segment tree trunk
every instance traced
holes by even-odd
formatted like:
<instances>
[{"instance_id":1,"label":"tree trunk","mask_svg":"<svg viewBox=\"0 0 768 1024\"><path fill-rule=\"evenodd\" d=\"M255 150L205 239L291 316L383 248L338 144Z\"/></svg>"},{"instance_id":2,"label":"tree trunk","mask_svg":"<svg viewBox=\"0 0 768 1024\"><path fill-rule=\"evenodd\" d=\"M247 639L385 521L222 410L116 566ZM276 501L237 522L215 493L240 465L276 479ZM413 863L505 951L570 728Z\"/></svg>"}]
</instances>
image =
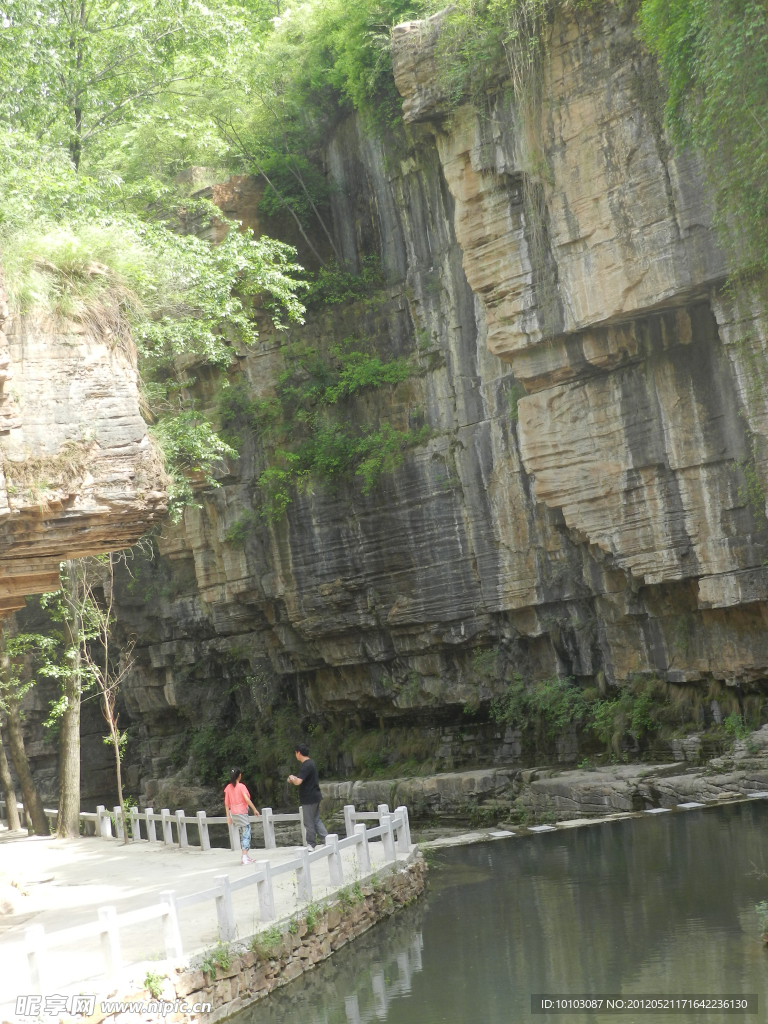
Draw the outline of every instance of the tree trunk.
<instances>
[{"instance_id":1,"label":"tree trunk","mask_svg":"<svg viewBox=\"0 0 768 1024\"><path fill-rule=\"evenodd\" d=\"M17 804L17 799L1 734L0 735L0 784L6 804L8 825L9 830L18 831L21 827Z\"/></svg>"},{"instance_id":2,"label":"tree trunk","mask_svg":"<svg viewBox=\"0 0 768 1024\"><path fill-rule=\"evenodd\" d=\"M21 788L23 802L34 831L37 835L48 835L50 830L39 793L33 779L24 747L21 722L18 704L15 699L9 699L8 703L7 716L7 726L9 747Z\"/></svg>"},{"instance_id":3,"label":"tree trunk","mask_svg":"<svg viewBox=\"0 0 768 1024\"><path fill-rule=\"evenodd\" d=\"M71 674L65 678L64 689L66 708L61 718L59 749L59 806L57 834L60 839L79 836L80 789L80 734L82 671L81 639L82 635L81 604L76 563L70 560L67 565L69 615L64 622L73 662Z\"/></svg>"},{"instance_id":4,"label":"tree trunk","mask_svg":"<svg viewBox=\"0 0 768 1024\"><path fill-rule=\"evenodd\" d=\"M117 737L116 728L112 728L112 737L116 766L116 771L118 794L119 802L122 814L124 834L124 844L128 844L129 840L128 833L129 822L127 821L124 799L122 791L121 762L119 742Z\"/></svg>"},{"instance_id":5,"label":"tree trunk","mask_svg":"<svg viewBox=\"0 0 768 1024\"><path fill-rule=\"evenodd\" d=\"M79 836L80 791L80 726L81 708L80 673L76 672L66 681L65 688L67 707L62 717L60 729L59 760L59 789L60 795L57 834L60 839Z\"/></svg>"}]
</instances>

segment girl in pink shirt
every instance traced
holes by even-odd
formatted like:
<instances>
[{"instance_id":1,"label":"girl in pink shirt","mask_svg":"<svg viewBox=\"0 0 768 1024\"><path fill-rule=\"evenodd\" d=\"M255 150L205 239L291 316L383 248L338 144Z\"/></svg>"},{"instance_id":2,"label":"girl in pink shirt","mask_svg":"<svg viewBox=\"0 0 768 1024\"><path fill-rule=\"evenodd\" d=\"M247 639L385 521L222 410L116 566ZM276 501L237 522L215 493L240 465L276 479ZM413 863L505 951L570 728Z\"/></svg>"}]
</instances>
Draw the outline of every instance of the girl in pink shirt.
<instances>
[{"instance_id":1,"label":"girl in pink shirt","mask_svg":"<svg viewBox=\"0 0 768 1024\"><path fill-rule=\"evenodd\" d=\"M233 824L238 827L242 851L241 864L255 863L248 855L251 838L251 829L248 814L248 806L252 809L255 816L260 816L259 812L251 801L249 791L241 781L242 775L240 768L233 768L230 772L230 783L224 788L224 798L227 821L229 825Z\"/></svg>"}]
</instances>

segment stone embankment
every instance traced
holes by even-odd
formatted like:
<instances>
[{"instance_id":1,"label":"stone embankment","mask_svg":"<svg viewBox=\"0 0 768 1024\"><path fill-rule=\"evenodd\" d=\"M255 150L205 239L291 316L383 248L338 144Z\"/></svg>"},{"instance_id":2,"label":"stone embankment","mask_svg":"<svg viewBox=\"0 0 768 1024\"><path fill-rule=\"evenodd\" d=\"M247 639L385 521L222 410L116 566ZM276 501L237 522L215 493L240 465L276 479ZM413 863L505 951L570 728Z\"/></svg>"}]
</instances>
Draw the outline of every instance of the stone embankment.
<instances>
[{"instance_id":1,"label":"stone embankment","mask_svg":"<svg viewBox=\"0 0 768 1024\"><path fill-rule=\"evenodd\" d=\"M357 807L375 806L386 799L408 807L412 818L454 818L490 822L512 816L559 817L602 815L615 811L640 811L660 807L674 807L680 802L726 800L768 789L768 725L737 742L730 754L702 764L686 759L667 764L621 763L566 770L550 767L521 768L501 767L405 779L377 780L321 784L329 808L354 802ZM684 743L689 754L695 755L697 747L693 736Z\"/></svg>"}]
</instances>

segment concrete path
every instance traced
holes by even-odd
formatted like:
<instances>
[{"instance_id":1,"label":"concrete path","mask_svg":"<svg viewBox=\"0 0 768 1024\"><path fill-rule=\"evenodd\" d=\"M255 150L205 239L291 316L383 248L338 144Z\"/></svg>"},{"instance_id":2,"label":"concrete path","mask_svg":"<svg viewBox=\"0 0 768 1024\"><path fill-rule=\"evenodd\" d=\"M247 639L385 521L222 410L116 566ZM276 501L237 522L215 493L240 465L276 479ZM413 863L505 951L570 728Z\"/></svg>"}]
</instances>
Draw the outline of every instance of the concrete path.
<instances>
[{"instance_id":1,"label":"concrete path","mask_svg":"<svg viewBox=\"0 0 768 1024\"><path fill-rule=\"evenodd\" d=\"M114 905L119 913L159 903L159 892L172 889L180 896L212 887L216 875L227 874L232 882L255 870L240 864L240 855L230 850L168 847L162 844L137 843L124 846L120 840L91 837L65 841L44 837L24 837L11 842L7 836L0 849L0 881L6 882L6 892L13 892L13 914L0 914L0 1020L15 1020L11 1013L16 995L30 991L23 943L25 926L40 923L50 933L96 920L99 906ZM44 989L51 992L70 990L73 982L100 976L103 963L98 936L78 943L77 948L50 950L50 970ZM214 900L179 910L184 953L189 955L216 945L218 935ZM157 920L120 930L124 963L165 958L161 921ZM260 928L256 885L232 894L238 938L250 936ZM295 872L273 879L277 919L291 916L298 908ZM311 865L315 900L336 891L330 884L327 859ZM252 849L254 859L269 858L273 865L295 858L298 847L282 847L275 850ZM354 849L342 851L345 884L354 883L357 873ZM385 866L383 843L369 843L372 870ZM94 991L93 986L84 985L79 991Z\"/></svg>"}]
</instances>

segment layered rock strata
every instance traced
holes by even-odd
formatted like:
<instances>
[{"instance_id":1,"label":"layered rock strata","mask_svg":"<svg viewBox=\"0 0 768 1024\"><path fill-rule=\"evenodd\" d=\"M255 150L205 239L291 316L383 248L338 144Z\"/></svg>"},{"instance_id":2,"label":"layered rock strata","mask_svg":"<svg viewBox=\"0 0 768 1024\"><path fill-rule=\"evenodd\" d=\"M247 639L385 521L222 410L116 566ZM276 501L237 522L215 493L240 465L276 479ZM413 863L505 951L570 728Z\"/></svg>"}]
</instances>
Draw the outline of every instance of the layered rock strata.
<instances>
[{"instance_id":1,"label":"layered rock strata","mask_svg":"<svg viewBox=\"0 0 768 1024\"><path fill-rule=\"evenodd\" d=\"M10 315L4 293L0 297L0 618L25 604L23 596L59 589L59 564L62 560L124 548L136 542L167 510L163 470L140 413L135 354L126 343L79 324L56 325Z\"/></svg>"}]
</instances>

